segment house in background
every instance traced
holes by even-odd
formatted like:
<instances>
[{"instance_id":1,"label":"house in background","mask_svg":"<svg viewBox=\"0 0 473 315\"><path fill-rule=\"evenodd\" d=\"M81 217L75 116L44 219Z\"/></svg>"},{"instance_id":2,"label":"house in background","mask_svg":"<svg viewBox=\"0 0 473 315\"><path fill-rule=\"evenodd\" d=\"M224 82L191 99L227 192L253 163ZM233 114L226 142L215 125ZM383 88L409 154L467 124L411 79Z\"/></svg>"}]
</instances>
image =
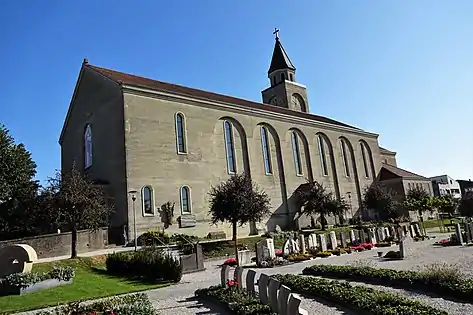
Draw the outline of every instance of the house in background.
<instances>
[{"instance_id":1,"label":"house in background","mask_svg":"<svg viewBox=\"0 0 473 315\"><path fill-rule=\"evenodd\" d=\"M440 176L429 177L432 182L433 191L435 196L440 196L451 195L453 198L460 199L462 195L460 185L458 181L447 175L438 175Z\"/></svg>"},{"instance_id":2,"label":"house in background","mask_svg":"<svg viewBox=\"0 0 473 315\"><path fill-rule=\"evenodd\" d=\"M467 193L472 192L473 192L473 182L470 178L469 180L457 180L458 183L460 187L460 192L462 196L465 196Z\"/></svg>"}]
</instances>

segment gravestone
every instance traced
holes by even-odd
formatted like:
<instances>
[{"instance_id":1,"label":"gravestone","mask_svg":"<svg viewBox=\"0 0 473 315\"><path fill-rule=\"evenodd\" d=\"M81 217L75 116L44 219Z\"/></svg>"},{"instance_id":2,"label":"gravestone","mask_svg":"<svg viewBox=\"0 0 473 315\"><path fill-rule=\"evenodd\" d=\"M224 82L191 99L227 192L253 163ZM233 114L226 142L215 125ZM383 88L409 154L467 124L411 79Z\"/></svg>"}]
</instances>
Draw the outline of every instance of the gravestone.
<instances>
[{"instance_id":1,"label":"gravestone","mask_svg":"<svg viewBox=\"0 0 473 315\"><path fill-rule=\"evenodd\" d=\"M279 311L278 296L278 291L280 286L280 282L273 278L270 278L269 281L268 287L269 301L271 309L276 313L280 312Z\"/></svg>"},{"instance_id":2,"label":"gravestone","mask_svg":"<svg viewBox=\"0 0 473 315\"><path fill-rule=\"evenodd\" d=\"M411 224L409 227L409 231L411 238L414 238L415 237L415 233L414 226Z\"/></svg>"},{"instance_id":3,"label":"gravestone","mask_svg":"<svg viewBox=\"0 0 473 315\"><path fill-rule=\"evenodd\" d=\"M300 308L300 305L302 300L298 294L291 293L290 298L289 296L289 301L288 305L287 314L296 315L307 315L308 313L307 311Z\"/></svg>"},{"instance_id":4,"label":"gravestone","mask_svg":"<svg viewBox=\"0 0 473 315\"><path fill-rule=\"evenodd\" d=\"M341 246L342 248L346 248L347 246L347 240L346 233L343 231L341 231L340 234L340 240Z\"/></svg>"},{"instance_id":5,"label":"gravestone","mask_svg":"<svg viewBox=\"0 0 473 315\"><path fill-rule=\"evenodd\" d=\"M389 227L389 233L392 238L393 236L393 239L400 239L397 236L397 232L395 227L394 226L390 226L392 227Z\"/></svg>"},{"instance_id":6,"label":"gravestone","mask_svg":"<svg viewBox=\"0 0 473 315\"><path fill-rule=\"evenodd\" d=\"M261 274L258 281L258 292L260 300L262 304L267 304L269 303L268 292L269 276L265 274Z\"/></svg>"},{"instance_id":7,"label":"gravestone","mask_svg":"<svg viewBox=\"0 0 473 315\"><path fill-rule=\"evenodd\" d=\"M221 269L221 285L225 287L227 284L227 282L229 279L230 266L227 265L223 265Z\"/></svg>"},{"instance_id":8,"label":"gravestone","mask_svg":"<svg viewBox=\"0 0 473 315\"><path fill-rule=\"evenodd\" d=\"M470 227L468 223L465 223L464 225L465 229L466 243L470 243L472 241L470 231Z\"/></svg>"},{"instance_id":9,"label":"gravestone","mask_svg":"<svg viewBox=\"0 0 473 315\"><path fill-rule=\"evenodd\" d=\"M371 242L374 245L376 245L377 242L376 241L375 233L374 228L369 228L368 231L370 244Z\"/></svg>"},{"instance_id":10,"label":"gravestone","mask_svg":"<svg viewBox=\"0 0 473 315\"><path fill-rule=\"evenodd\" d=\"M327 251L327 247L326 236L325 234L318 234L320 246L320 250L323 251Z\"/></svg>"},{"instance_id":11,"label":"gravestone","mask_svg":"<svg viewBox=\"0 0 473 315\"><path fill-rule=\"evenodd\" d=\"M280 288L278 298L279 310L279 314L288 314L287 309L289 301L289 296L291 293L291 292L290 288L284 285L281 285Z\"/></svg>"},{"instance_id":12,"label":"gravestone","mask_svg":"<svg viewBox=\"0 0 473 315\"><path fill-rule=\"evenodd\" d=\"M468 222L470 223L467 223L469 227L470 238L473 242L473 224L472 222Z\"/></svg>"},{"instance_id":13,"label":"gravestone","mask_svg":"<svg viewBox=\"0 0 473 315\"><path fill-rule=\"evenodd\" d=\"M333 231L332 231L330 232L329 233L330 245L332 250L336 249L338 246L336 235L337 234Z\"/></svg>"},{"instance_id":14,"label":"gravestone","mask_svg":"<svg viewBox=\"0 0 473 315\"><path fill-rule=\"evenodd\" d=\"M255 279L256 273L255 271L250 269L251 270L248 270L246 278L246 289L251 295L255 294Z\"/></svg>"},{"instance_id":15,"label":"gravestone","mask_svg":"<svg viewBox=\"0 0 473 315\"><path fill-rule=\"evenodd\" d=\"M7 276L14 273L27 273L31 272L34 263L38 260L36 251L30 245L24 244L16 244L14 245L10 245L0 248L0 278Z\"/></svg>"},{"instance_id":16,"label":"gravestone","mask_svg":"<svg viewBox=\"0 0 473 315\"><path fill-rule=\"evenodd\" d=\"M313 249L317 247L317 243L316 236L315 234L310 234L308 237L308 247L309 249Z\"/></svg>"},{"instance_id":17,"label":"gravestone","mask_svg":"<svg viewBox=\"0 0 473 315\"><path fill-rule=\"evenodd\" d=\"M414 239L407 235L406 234L399 242L399 248L400 258L403 259L409 256L412 252L412 247L414 243Z\"/></svg>"},{"instance_id":18,"label":"gravestone","mask_svg":"<svg viewBox=\"0 0 473 315\"><path fill-rule=\"evenodd\" d=\"M285 241L283 248L283 253L284 255L288 255L293 253L297 253L301 251L300 250L299 246L296 241L293 240L295 239L290 238Z\"/></svg>"},{"instance_id":19,"label":"gravestone","mask_svg":"<svg viewBox=\"0 0 473 315\"><path fill-rule=\"evenodd\" d=\"M390 229L388 227L384 227L384 231L385 237L390 237L391 236L390 233Z\"/></svg>"},{"instance_id":20,"label":"gravestone","mask_svg":"<svg viewBox=\"0 0 473 315\"><path fill-rule=\"evenodd\" d=\"M252 252L249 250L240 250L242 251L238 251L239 264L242 266L248 265L252 263L251 259L252 257Z\"/></svg>"},{"instance_id":21,"label":"gravestone","mask_svg":"<svg viewBox=\"0 0 473 315\"><path fill-rule=\"evenodd\" d=\"M356 241L355 231L353 230L351 230L349 231L350 243L354 244Z\"/></svg>"},{"instance_id":22,"label":"gravestone","mask_svg":"<svg viewBox=\"0 0 473 315\"><path fill-rule=\"evenodd\" d=\"M299 247L302 253L305 254L306 254L306 249L305 238L303 234L300 234L298 238L299 240Z\"/></svg>"},{"instance_id":23,"label":"gravestone","mask_svg":"<svg viewBox=\"0 0 473 315\"><path fill-rule=\"evenodd\" d=\"M416 237L420 237L421 235L420 229L418 224L416 222L414 225L414 232Z\"/></svg>"},{"instance_id":24,"label":"gravestone","mask_svg":"<svg viewBox=\"0 0 473 315\"><path fill-rule=\"evenodd\" d=\"M367 240L367 238L365 230L361 229L363 230L359 230L360 238L360 243L365 243Z\"/></svg>"},{"instance_id":25,"label":"gravestone","mask_svg":"<svg viewBox=\"0 0 473 315\"><path fill-rule=\"evenodd\" d=\"M234 280L238 281L237 282L237 286L241 288L242 286L243 288L242 280L243 282L243 268L239 267L236 267L234 271Z\"/></svg>"},{"instance_id":26,"label":"gravestone","mask_svg":"<svg viewBox=\"0 0 473 315\"><path fill-rule=\"evenodd\" d=\"M256 259L257 265L261 265L262 262L267 260L268 259L272 259L276 257L275 253L274 244L274 240L270 238L266 239L264 239L256 243L255 247L256 251Z\"/></svg>"},{"instance_id":27,"label":"gravestone","mask_svg":"<svg viewBox=\"0 0 473 315\"><path fill-rule=\"evenodd\" d=\"M386 238L385 229L384 227L379 227L381 228L378 228L379 241L377 242L384 242Z\"/></svg>"},{"instance_id":28,"label":"gravestone","mask_svg":"<svg viewBox=\"0 0 473 315\"><path fill-rule=\"evenodd\" d=\"M455 226L455 231L458 242L462 245L463 245L464 241L463 242L463 237L460 224L458 223L456 223Z\"/></svg>"}]
</instances>

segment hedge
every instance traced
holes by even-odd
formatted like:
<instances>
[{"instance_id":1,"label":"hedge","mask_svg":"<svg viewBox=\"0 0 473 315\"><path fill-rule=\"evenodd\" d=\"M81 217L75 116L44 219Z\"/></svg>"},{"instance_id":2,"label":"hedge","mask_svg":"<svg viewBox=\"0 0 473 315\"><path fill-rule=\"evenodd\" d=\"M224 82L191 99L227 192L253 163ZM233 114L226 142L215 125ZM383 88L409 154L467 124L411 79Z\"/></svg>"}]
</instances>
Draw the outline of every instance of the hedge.
<instances>
[{"instance_id":1,"label":"hedge","mask_svg":"<svg viewBox=\"0 0 473 315\"><path fill-rule=\"evenodd\" d=\"M5 287L13 286L14 287L25 288L36 283L47 280L52 279L56 279L62 281L69 281L75 277L75 271L72 267L66 266L68 267L53 267L50 271L41 273L29 272L31 273L14 273L9 275L4 278L0 279L0 291Z\"/></svg>"},{"instance_id":2,"label":"hedge","mask_svg":"<svg viewBox=\"0 0 473 315\"><path fill-rule=\"evenodd\" d=\"M248 293L247 291L235 286L228 287L218 286L212 286L208 288L195 290L195 295L202 298L208 298L217 302L228 309L232 314L245 315L271 315L275 314L268 305L262 304L258 298Z\"/></svg>"},{"instance_id":3,"label":"hedge","mask_svg":"<svg viewBox=\"0 0 473 315\"><path fill-rule=\"evenodd\" d=\"M444 296L448 296L466 302L473 302L473 280L465 278L460 280L453 278L447 278L441 279L441 275L437 274L431 274L419 271L384 269L368 267L341 266L331 265L314 265L303 270L304 275L320 276L329 278L353 280L375 284L381 284L386 286L399 287L405 289L416 289L421 291L433 293Z\"/></svg>"},{"instance_id":4,"label":"hedge","mask_svg":"<svg viewBox=\"0 0 473 315\"><path fill-rule=\"evenodd\" d=\"M114 314L119 315L157 315L157 313L154 309L146 294L142 293L122 296L118 296L102 300L89 304L84 304L79 301L70 303L66 305L58 307L50 311L43 311L38 313L37 315L67 315L71 314L78 315L91 315L89 314L102 315Z\"/></svg>"},{"instance_id":5,"label":"hedge","mask_svg":"<svg viewBox=\"0 0 473 315\"><path fill-rule=\"evenodd\" d=\"M283 284L289 287L293 291L305 295L321 298L331 302L358 311L355 313L366 313L376 315L392 315L396 314L411 315L448 315L447 312L425 305L417 301L413 300L394 294L377 290L364 286L356 286L352 285L347 282L333 281L324 279L287 274L283 275L280 274L273 276Z\"/></svg>"},{"instance_id":6,"label":"hedge","mask_svg":"<svg viewBox=\"0 0 473 315\"><path fill-rule=\"evenodd\" d=\"M179 260L178 260L171 255L163 253L161 249L154 247L147 247L135 252L124 252L109 254L106 259L106 266L107 272L114 275L146 278L148 280L158 281L160 280L178 282L182 279L182 266Z\"/></svg>"}]
</instances>

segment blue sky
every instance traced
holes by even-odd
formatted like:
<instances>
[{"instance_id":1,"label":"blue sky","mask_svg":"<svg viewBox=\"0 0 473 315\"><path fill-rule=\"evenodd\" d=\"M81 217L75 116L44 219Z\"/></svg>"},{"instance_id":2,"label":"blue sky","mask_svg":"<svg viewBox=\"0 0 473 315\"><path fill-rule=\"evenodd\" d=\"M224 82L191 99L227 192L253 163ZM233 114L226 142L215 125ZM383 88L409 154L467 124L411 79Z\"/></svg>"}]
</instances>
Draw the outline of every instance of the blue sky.
<instances>
[{"instance_id":1,"label":"blue sky","mask_svg":"<svg viewBox=\"0 0 473 315\"><path fill-rule=\"evenodd\" d=\"M473 39L473 1L406 0L324 1L224 1L218 0L122 1L3 0L0 12L2 43L0 51L0 123L4 123L18 142L23 142L30 151L38 165L38 179L44 180L60 167L60 151L58 139L83 58L87 57L92 64L170 82L259 101L261 97L260 91L268 86L267 72L274 43L272 32L275 27L279 27L281 41L297 69L297 81L307 86L311 112L333 118L379 134L380 145L397 152L399 166L425 176L447 174L460 179L473 179Z\"/></svg>"}]
</instances>

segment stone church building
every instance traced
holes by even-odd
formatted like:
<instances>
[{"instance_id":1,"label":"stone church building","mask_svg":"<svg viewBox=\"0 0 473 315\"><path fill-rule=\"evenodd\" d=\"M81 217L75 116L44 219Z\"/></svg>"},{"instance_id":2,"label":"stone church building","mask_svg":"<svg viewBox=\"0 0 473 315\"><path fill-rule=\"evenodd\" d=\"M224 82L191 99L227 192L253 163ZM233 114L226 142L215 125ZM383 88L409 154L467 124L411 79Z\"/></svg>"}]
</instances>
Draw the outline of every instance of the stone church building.
<instances>
[{"instance_id":1,"label":"stone church building","mask_svg":"<svg viewBox=\"0 0 473 315\"><path fill-rule=\"evenodd\" d=\"M222 230L231 235L230 227L224 224L215 226L209 224L208 194L210 187L228 179L231 174L245 172L271 197L272 215L263 222L242 227L238 232L242 237L262 228L272 231L278 225L282 227L303 227L310 224L307 219L295 219L296 209L292 196L295 190L308 179L318 181L333 191L335 196L346 198L351 207L345 218L352 217L358 212L365 188L377 177L385 163L396 169L395 153L382 148L378 145L378 135L335 120L310 113L306 87L297 81L296 69L282 45L277 35L268 73L268 87L262 91L262 103L172 84L95 66L84 59L60 137L62 170L66 171L75 163L87 176L103 185L115 208L110 224L115 237L133 239L135 219L138 234L162 226L161 205L168 201L175 202L174 223L167 231L171 233L184 233L202 236L209 232ZM130 191L136 191L134 202Z\"/></svg>"}]
</instances>

